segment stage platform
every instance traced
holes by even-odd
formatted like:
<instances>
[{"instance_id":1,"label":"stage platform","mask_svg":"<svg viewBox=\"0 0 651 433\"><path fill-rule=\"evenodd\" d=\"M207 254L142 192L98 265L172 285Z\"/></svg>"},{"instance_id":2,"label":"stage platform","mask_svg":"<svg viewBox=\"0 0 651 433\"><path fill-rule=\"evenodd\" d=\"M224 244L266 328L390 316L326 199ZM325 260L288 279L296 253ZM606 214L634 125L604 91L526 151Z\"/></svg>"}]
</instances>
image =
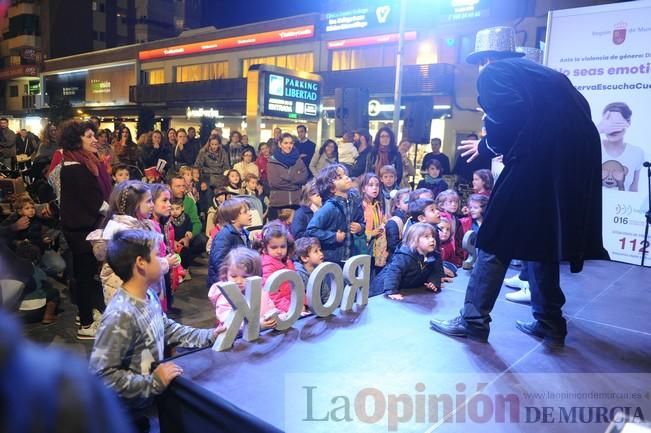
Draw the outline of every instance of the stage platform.
<instances>
[{"instance_id":1,"label":"stage platform","mask_svg":"<svg viewBox=\"0 0 651 433\"><path fill-rule=\"evenodd\" d=\"M568 266L562 266L561 284L568 299L564 310L569 322L565 349L551 349L515 329L515 320L531 320L530 307L505 301L503 295L511 290L504 287L494 310L492 328L488 344L447 337L431 331L427 323L432 317L449 318L456 316L463 302L468 275L463 273L439 294L418 290L400 302L381 297L371 298L367 307L352 313L340 313L327 318L307 317L285 332L271 331L252 344L238 339L231 351L217 352L207 349L180 356L175 360L184 370L183 376L175 381L158 406L162 432L243 432L266 431L310 432L378 432L382 431L433 432L604 432L617 407L647 421L651 418L651 327L650 312L651 270L612 262L587 262L582 274L570 274Z\"/></svg>"}]
</instances>

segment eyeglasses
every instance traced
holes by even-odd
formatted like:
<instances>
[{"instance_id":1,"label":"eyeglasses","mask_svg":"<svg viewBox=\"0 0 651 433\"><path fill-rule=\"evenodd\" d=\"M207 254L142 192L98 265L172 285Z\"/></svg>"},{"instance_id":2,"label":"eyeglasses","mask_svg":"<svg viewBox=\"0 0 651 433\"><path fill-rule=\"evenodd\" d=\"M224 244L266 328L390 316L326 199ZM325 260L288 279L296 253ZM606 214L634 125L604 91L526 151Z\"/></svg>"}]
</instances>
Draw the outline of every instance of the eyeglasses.
<instances>
[{"instance_id":1,"label":"eyeglasses","mask_svg":"<svg viewBox=\"0 0 651 433\"><path fill-rule=\"evenodd\" d=\"M390 135L388 134L382 134L378 137L383 138L390 138Z\"/></svg>"}]
</instances>

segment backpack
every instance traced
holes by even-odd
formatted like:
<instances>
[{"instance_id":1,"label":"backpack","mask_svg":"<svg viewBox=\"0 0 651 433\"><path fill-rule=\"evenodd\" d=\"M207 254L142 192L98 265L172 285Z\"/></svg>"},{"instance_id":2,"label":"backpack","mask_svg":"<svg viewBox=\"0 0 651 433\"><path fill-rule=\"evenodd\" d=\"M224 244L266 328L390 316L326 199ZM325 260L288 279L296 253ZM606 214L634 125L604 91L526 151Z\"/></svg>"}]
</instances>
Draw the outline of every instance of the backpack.
<instances>
[{"instance_id":1,"label":"backpack","mask_svg":"<svg viewBox=\"0 0 651 433\"><path fill-rule=\"evenodd\" d=\"M399 216L392 216L389 221L394 221L398 228L399 238L401 241L403 237L405 232L406 232L407 226Z\"/></svg>"}]
</instances>

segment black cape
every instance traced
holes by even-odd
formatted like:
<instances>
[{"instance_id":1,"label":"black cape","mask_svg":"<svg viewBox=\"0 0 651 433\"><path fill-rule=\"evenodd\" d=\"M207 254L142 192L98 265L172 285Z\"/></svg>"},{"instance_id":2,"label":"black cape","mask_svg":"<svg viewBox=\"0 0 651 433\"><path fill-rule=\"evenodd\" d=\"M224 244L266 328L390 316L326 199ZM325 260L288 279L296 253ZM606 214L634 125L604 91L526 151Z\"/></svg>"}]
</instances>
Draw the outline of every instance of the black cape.
<instances>
[{"instance_id":1,"label":"black cape","mask_svg":"<svg viewBox=\"0 0 651 433\"><path fill-rule=\"evenodd\" d=\"M573 272L580 272L585 259L607 259L602 239L601 147L599 134L592 121L588 102L574 87L565 75L525 59L518 58L501 60L487 65L478 76L479 102L486 114L485 123L487 134L479 146L480 154L503 154L505 166L494 187L478 237L478 247L505 259L517 259L547 262L569 261Z\"/></svg>"}]
</instances>

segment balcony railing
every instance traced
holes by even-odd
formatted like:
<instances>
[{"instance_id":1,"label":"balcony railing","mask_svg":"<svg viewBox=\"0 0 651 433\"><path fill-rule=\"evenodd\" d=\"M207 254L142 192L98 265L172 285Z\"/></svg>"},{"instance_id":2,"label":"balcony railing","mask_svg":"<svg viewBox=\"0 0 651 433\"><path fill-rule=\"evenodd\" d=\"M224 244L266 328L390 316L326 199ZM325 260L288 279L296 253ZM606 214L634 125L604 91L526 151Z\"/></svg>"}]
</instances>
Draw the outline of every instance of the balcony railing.
<instances>
[{"instance_id":1,"label":"balcony railing","mask_svg":"<svg viewBox=\"0 0 651 433\"><path fill-rule=\"evenodd\" d=\"M193 101L222 100L244 100L246 96L246 79L238 78L179 83L169 83L165 84L130 86L129 101L135 103L175 103ZM391 67L383 67L343 71L328 71L319 73L323 78L324 82L323 95L334 95L334 88L363 87L376 94L392 94L394 89L395 69ZM432 64L428 65L413 65L405 66L403 78L403 93L414 95L422 94L427 95L452 95L454 91L454 66L447 64Z\"/></svg>"},{"instance_id":2,"label":"balcony railing","mask_svg":"<svg viewBox=\"0 0 651 433\"><path fill-rule=\"evenodd\" d=\"M227 79L203 81L149 85L130 86L129 101L136 103L167 103L195 101L217 100L221 99L226 100L244 99L246 92L246 80L242 78L235 79Z\"/></svg>"}]
</instances>

